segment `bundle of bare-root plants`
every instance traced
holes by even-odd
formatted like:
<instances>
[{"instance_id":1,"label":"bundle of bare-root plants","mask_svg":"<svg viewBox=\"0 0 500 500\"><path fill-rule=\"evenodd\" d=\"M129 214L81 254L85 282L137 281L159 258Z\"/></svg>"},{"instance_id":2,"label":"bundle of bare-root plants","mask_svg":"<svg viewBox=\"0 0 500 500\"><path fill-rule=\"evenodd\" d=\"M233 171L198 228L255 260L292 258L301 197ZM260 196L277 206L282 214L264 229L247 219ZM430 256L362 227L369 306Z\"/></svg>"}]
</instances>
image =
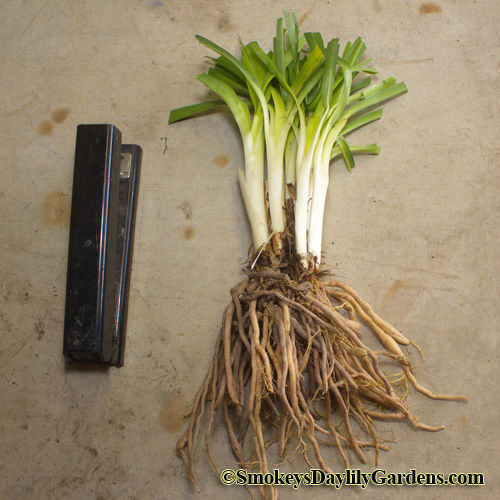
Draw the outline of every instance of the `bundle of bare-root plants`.
<instances>
[{"instance_id":1,"label":"bundle of bare-root plants","mask_svg":"<svg viewBox=\"0 0 500 500\"><path fill-rule=\"evenodd\" d=\"M338 38L325 43L319 33L300 33L295 15L285 12L284 19L278 19L272 50L265 53L257 43L241 44L241 60L203 36L196 39L217 53L208 71L196 77L221 98L172 110L169 123L226 105L233 115L241 133L245 167L238 169L240 187L252 233L253 245L244 280L231 290L232 300L226 308L211 364L193 403L188 428L178 441L177 450L186 460L188 480L195 483L194 452L204 426L206 452L214 465L208 446L217 413L221 412L233 454L240 467L251 467L264 474L269 471L269 453L285 460L300 452L311 468L314 462L327 473L332 471L322 455L323 446L335 446L347 469L354 457L366 464L366 449L374 449L377 461L380 450L388 450L375 432L376 421L405 421L415 428L437 432L445 427L422 424L411 414L405 401L409 385L430 398L466 401L465 397L434 394L417 382L414 367L401 348L413 343L381 317L349 285L335 279L320 265L324 209L331 161L342 156L349 171L354 165L353 154L378 154L378 145L350 146L344 136L381 117L380 104L407 91L406 86L390 78L372 83L370 75L377 73L363 57L365 45L360 38L346 44L340 54ZM361 336L372 335L378 342L379 348L368 347ZM270 488L269 495L276 498L276 488ZM385 373L388 365L393 373Z\"/></svg>"}]
</instances>

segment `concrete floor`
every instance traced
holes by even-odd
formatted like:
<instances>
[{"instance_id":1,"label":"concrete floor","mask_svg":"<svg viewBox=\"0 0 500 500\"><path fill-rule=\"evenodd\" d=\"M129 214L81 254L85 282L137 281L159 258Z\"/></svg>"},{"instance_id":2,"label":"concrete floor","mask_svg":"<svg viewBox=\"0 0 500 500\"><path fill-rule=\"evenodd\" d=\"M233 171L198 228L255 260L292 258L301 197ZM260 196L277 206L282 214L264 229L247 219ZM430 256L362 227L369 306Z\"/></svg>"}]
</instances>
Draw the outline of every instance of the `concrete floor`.
<instances>
[{"instance_id":1,"label":"concrete floor","mask_svg":"<svg viewBox=\"0 0 500 500\"><path fill-rule=\"evenodd\" d=\"M1 102L0 107L0 498L248 498L243 488L222 486L201 449L197 459L199 491L189 488L174 449L184 414L206 371L230 287L239 281L250 238L236 180L236 167L241 164L241 150L232 120L218 114L167 127L169 109L204 98L206 90L193 77L205 68L203 58L209 52L193 39L198 32L236 51L239 35L246 41L256 38L269 49L277 18L284 8L297 12L302 28L347 41L361 35L382 78L392 75L407 83L410 93L386 105L383 120L358 132L359 144L377 141L382 149L379 157L360 158L350 175L340 163L334 165L326 215L324 252L332 270L359 291L378 311L419 344L427 356L418 376L431 390L468 395L470 403L435 402L411 391L408 404L423 422L446 425L446 430L435 434L414 431L406 425L379 426L396 441L380 459L380 467L391 472L484 472L487 485L473 488L344 488L344 497L380 498L395 493L410 498L498 498L498 473L498 368L497 364L499 259L498 83L499 79L498 20L500 5L496 0L439 0L435 3L390 0L282 1L107 0L26 2L4 0L0 5ZM104 370L67 365L61 357L67 250L76 124L112 122L122 130L124 141L140 144L144 151L124 368ZM323 498L336 495L325 488L280 489L281 498ZM212 444L220 468L234 465L218 425ZM335 470L343 469L332 453Z\"/></svg>"}]
</instances>

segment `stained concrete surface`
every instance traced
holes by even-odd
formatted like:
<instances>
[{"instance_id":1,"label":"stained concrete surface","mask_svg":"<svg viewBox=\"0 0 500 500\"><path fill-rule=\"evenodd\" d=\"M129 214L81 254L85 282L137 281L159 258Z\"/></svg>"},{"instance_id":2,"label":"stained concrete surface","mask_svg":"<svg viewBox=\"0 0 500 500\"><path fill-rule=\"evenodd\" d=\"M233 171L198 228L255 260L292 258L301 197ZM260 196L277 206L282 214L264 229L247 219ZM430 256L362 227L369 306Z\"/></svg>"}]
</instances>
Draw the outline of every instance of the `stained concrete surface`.
<instances>
[{"instance_id":1,"label":"stained concrete surface","mask_svg":"<svg viewBox=\"0 0 500 500\"><path fill-rule=\"evenodd\" d=\"M396 441L380 458L379 466L391 472L484 472L487 485L479 487L343 488L342 496L376 498L396 494L411 498L497 498L498 478L498 299L498 154L499 4L496 0L374 1L250 2L165 0L4 2L0 4L1 117L0 122L0 498L248 498L242 487L223 487L200 448L197 457L198 490L190 488L173 447L183 427L183 416L206 371L229 288L239 280L250 239L236 180L236 167L241 164L241 149L235 128L228 115L212 115L167 127L168 110L204 97L207 91L193 77L206 67L203 58L209 52L192 37L197 32L237 51L238 39L257 39L269 48L275 21L284 8L297 12L303 30L313 30L345 41L362 35L381 77L394 76L407 83L410 92L385 106L384 119L358 132L358 143L379 142L381 156L360 159L350 175L339 162L334 165L325 221L324 258L336 274L351 284L389 320L418 343L427 356L418 376L431 390L469 395L469 404L431 401L410 390L409 405L423 422L447 425L444 431L434 434L415 431L405 425L378 426L381 434ZM144 151L124 368L104 370L66 365L61 354L69 215L76 124L112 122L121 129L125 141L139 143ZM219 421L213 440L214 455L220 468L234 466ZM280 489L282 498L328 498L340 493L323 488ZM337 471L343 468L333 452L329 456ZM287 470L307 470L299 461Z\"/></svg>"}]
</instances>

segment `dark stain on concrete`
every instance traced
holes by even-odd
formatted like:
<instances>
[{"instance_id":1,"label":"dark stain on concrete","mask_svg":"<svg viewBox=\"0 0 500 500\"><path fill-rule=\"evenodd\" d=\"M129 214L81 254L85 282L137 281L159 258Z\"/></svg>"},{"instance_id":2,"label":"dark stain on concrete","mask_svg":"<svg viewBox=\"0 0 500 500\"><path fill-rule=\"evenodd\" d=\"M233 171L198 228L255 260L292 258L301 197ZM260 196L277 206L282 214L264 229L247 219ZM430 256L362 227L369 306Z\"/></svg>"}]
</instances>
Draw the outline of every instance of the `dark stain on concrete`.
<instances>
[{"instance_id":1,"label":"dark stain on concrete","mask_svg":"<svg viewBox=\"0 0 500 500\"><path fill-rule=\"evenodd\" d=\"M233 25L231 19L227 14L223 14L218 18L217 23L217 28L221 31L226 32L230 31L233 27Z\"/></svg>"},{"instance_id":2,"label":"dark stain on concrete","mask_svg":"<svg viewBox=\"0 0 500 500\"><path fill-rule=\"evenodd\" d=\"M50 136L54 128L54 126L51 121L47 120L41 122L37 129L38 134L42 136Z\"/></svg>"},{"instance_id":3,"label":"dark stain on concrete","mask_svg":"<svg viewBox=\"0 0 500 500\"><path fill-rule=\"evenodd\" d=\"M194 238L195 234L194 228L191 226L186 226L183 231L183 235L184 239L189 240L193 238Z\"/></svg>"},{"instance_id":4,"label":"dark stain on concrete","mask_svg":"<svg viewBox=\"0 0 500 500\"><path fill-rule=\"evenodd\" d=\"M55 191L47 194L43 202L42 215L42 222L45 227L67 227L69 223L70 205L69 197L65 195L60 191Z\"/></svg>"},{"instance_id":5,"label":"dark stain on concrete","mask_svg":"<svg viewBox=\"0 0 500 500\"><path fill-rule=\"evenodd\" d=\"M426 3L422 3L419 8L419 13L422 14L437 14L442 12L442 8L437 4L433 2L430 2Z\"/></svg>"},{"instance_id":6,"label":"dark stain on concrete","mask_svg":"<svg viewBox=\"0 0 500 500\"><path fill-rule=\"evenodd\" d=\"M86 446L85 449L92 457L97 457L98 455L98 451L96 449L89 446Z\"/></svg>"},{"instance_id":7,"label":"dark stain on concrete","mask_svg":"<svg viewBox=\"0 0 500 500\"><path fill-rule=\"evenodd\" d=\"M218 154L213 160L216 165L221 168L223 168L229 163L229 159L227 155L223 154Z\"/></svg>"},{"instance_id":8,"label":"dark stain on concrete","mask_svg":"<svg viewBox=\"0 0 500 500\"><path fill-rule=\"evenodd\" d=\"M70 113L70 109L68 108L61 108L54 110L51 114L52 119L55 123L60 124L64 122Z\"/></svg>"}]
</instances>

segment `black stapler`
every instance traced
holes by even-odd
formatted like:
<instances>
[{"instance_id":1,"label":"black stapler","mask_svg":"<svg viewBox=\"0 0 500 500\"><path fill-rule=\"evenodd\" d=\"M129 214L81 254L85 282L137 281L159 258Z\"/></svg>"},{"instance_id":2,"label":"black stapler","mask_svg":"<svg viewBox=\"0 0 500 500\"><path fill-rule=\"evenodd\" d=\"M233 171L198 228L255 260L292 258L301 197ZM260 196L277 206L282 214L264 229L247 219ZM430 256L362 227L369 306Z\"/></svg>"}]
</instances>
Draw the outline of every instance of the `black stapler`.
<instances>
[{"instance_id":1,"label":"black stapler","mask_svg":"<svg viewBox=\"0 0 500 500\"><path fill-rule=\"evenodd\" d=\"M133 238L142 151L138 145L121 144L121 133L115 126L108 124L82 125L77 126L68 258L67 281L63 349L64 356L70 360L102 363L117 366L123 366L128 295L132 258Z\"/></svg>"}]
</instances>

